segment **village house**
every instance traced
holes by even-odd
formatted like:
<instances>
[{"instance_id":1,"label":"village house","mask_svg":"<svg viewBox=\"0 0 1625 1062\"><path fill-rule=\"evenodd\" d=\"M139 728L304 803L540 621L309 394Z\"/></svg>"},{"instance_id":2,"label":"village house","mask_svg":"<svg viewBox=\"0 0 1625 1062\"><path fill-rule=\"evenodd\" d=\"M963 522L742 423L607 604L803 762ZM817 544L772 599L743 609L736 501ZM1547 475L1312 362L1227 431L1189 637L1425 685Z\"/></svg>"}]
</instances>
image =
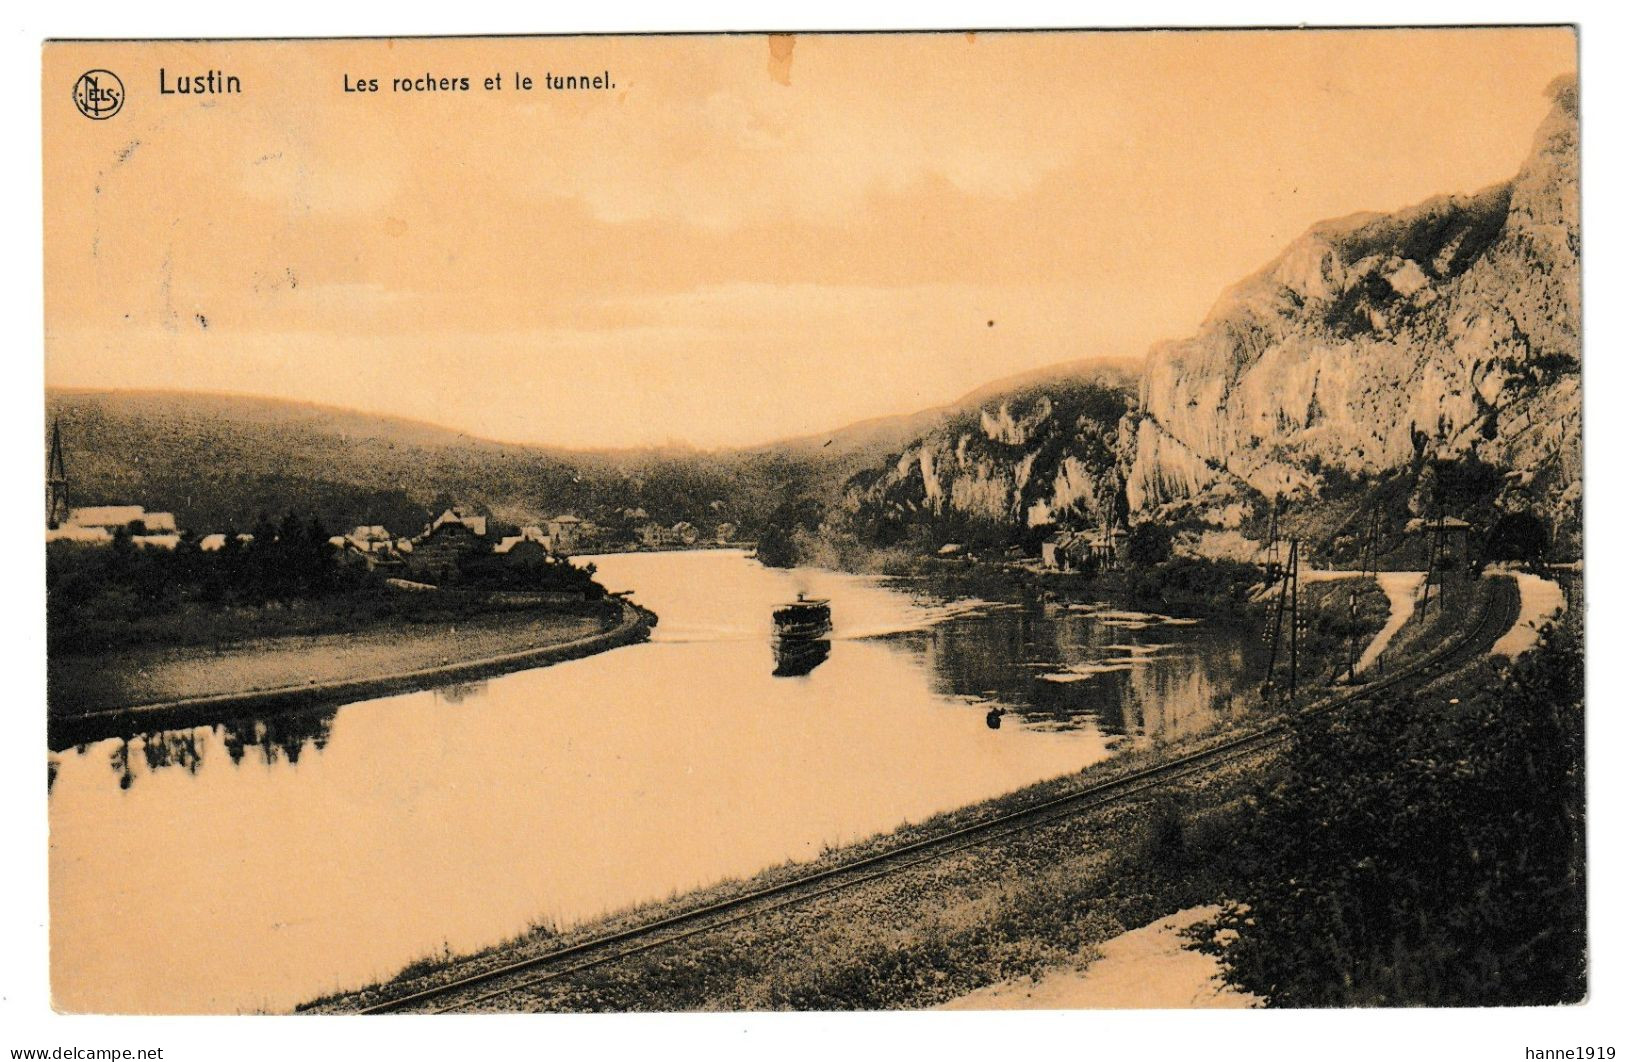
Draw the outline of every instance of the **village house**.
<instances>
[{"instance_id":1,"label":"village house","mask_svg":"<svg viewBox=\"0 0 1625 1062\"><path fill-rule=\"evenodd\" d=\"M356 527L342 538L344 545L363 553L370 553L388 551L394 549L395 537L382 525L362 525Z\"/></svg>"},{"instance_id":2,"label":"village house","mask_svg":"<svg viewBox=\"0 0 1625 1062\"><path fill-rule=\"evenodd\" d=\"M227 538L226 533L211 533L200 538L198 542L199 549L204 552L213 552L225 549ZM239 533L234 536L241 545L246 545L254 540L254 535L247 533ZM338 541L342 541L341 537Z\"/></svg>"},{"instance_id":3,"label":"village house","mask_svg":"<svg viewBox=\"0 0 1625 1062\"><path fill-rule=\"evenodd\" d=\"M528 525L521 528L519 535L506 536L494 546L492 552L516 562L529 562L533 560L544 559L553 551L551 537L538 525Z\"/></svg>"},{"instance_id":4,"label":"village house","mask_svg":"<svg viewBox=\"0 0 1625 1062\"><path fill-rule=\"evenodd\" d=\"M1087 531L1060 531L1046 539L1040 546L1041 562L1046 569L1064 571L1079 570L1090 564L1106 569L1118 567L1123 561L1128 534L1123 528L1102 529Z\"/></svg>"},{"instance_id":5,"label":"village house","mask_svg":"<svg viewBox=\"0 0 1625 1062\"><path fill-rule=\"evenodd\" d=\"M110 532L122 528L128 528L134 534L166 534L176 532L176 521L172 513L147 512L139 505L84 506L71 510L68 524L86 528L102 527Z\"/></svg>"},{"instance_id":6,"label":"village house","mask_svg":"<svg viewBox=\"0 0 1625 1062\"><path fill-rule=\"evenodd\" d=\"M639 538L646 547L653 548L660 548L677 544L678 540L672 530L652 521L639 527L638 532Z\"/></svg>"},{"instance_id":7,"label":"village house","mask_svg":"<svg viewBox=\"0 0 1625 1062\"><path fill-rule=\"evenodd\" d=\"M174 515L166 512L148 512L140 505L81 506L71 510L66 522L60 526L47 529L46 542L65 541L93 545L106 545L112 542L116 533L122 530L129 532L133 544L145 548L175 549L180 540Z\"/></svg>"},{"instance_id":8,"label":"village house","mask_svg":"<svg viewBox=\"0 0 1625 1062\"><path fill-rule=\"evenodd\" d=\"M397 539L382 525L359 525L347 534L330 537L328 543L341 551L341 559L354 563L364 563L369 571L381 567L402 567L406 562L406 555L411 553L411 543L404 539Z\"/></svg>"},{"instance_id":9,"label":"village house","mask_svg":"<svg viewBox=\"0 0 1625 1062\"><path fill-rule=\"evenodd\" d=\"M1071 532L1058 532L1044 539L1040 545L1040 558L1043 568L1050 570L1063 570L1067 560L1066 552L1070 544Z\"/></svg>"},{"instance_id":10,"label":"village house","mask_svg":"<svg viewBox=\"0 0 1625 1062\"><path fill-rule=\"evenodd\" d=\"M583 541L583 520L571 514L564 514L545 521L547 535L551 543L551 548L555 553L568 554L579 550Z\"/></svg>"},{"instance_id":11,"label":"village house","mask_svg":"<svg viewBox=\"0 0 1625 1062\"><path fill-rule=\"evenodd\" d=\"M440 514L411 542L410 563L413 568L443 580L454 578L460 561L464 556L488 550L490 543L486 540L487 517L475 515L461 507L453 507Z\"/></svg>"},{"instance_id":12,"label":"village house","mask_svg":"<svg viewBox=\"0 0 1625 1062\"><path fill-rule=\"evenodd\" d=\"M723 522L716 527L715 534L715 539L718 544L726 544L732 541L737 535L737 525L731 522Z\"/></svg>"},{"instance_id":13,"label":"village house","mask_svg":"<svg viewBox=\"0 0 1625 1062\"><path fill-rule=\"evenodd\" d=\"M1093 536L1090 541L1090 551L1101 568L1117 568L1126 560L1126 544L1130 534L1122 527L1115 527L1108 531L1102 530Z\"/></svg>"},{"instance_id":14,"label":"village house","mask_svg":"<svg viewBox=\"0 0 1625 1062\"><path fill-rule=\"evenodd\" d=\"M537 539L520 536L508 536L493 547L493 553L504 558L506 562L518 565L525 565L545 562L550 555L547 546Z\"/></svg>"},{"instance_id":15,"label":"village house","mask_svg":"<svg viewBox=\"0 0 1625 1062\"><path fill-rule=\"evenodd\" d=\"M693 546L698 542L700 535L698 528L690 522L680 521L671 527L671 535L676 542L686 546Z\"/></svg>"},{"instance_id":16,"label":"village house","mask_svg":"<svg viewBox=\"0 0 1625 1062\"><path fill-rule=\"evenodd\" d=\"M70 542L85 545L109 545L113 539L113 533L104 527L83 527L68 523L59 526L47 528L45 539L47 543L60 542Z\"/></svg>"},{"instance_id":17,"label":"village house","mask_svg":"<svg viewBox=\"0 0 1625 1062\"><path fill-rule=\"evenodd\" d=\"M1065 530L1052 535L1041 544L1040 553L1043 566L1048 570L1069 571L1083 567L1092 554L1089 536L1083 532Z\"/></svg>"}]
</instances>

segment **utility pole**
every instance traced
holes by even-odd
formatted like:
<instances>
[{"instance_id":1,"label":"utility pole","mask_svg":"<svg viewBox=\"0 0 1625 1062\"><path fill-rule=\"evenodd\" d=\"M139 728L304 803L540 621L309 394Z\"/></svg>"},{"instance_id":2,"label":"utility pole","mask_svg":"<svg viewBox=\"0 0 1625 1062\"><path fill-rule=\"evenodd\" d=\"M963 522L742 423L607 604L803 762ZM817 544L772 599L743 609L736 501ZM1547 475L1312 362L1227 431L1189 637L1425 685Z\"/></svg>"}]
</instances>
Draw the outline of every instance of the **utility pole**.
<instances>
[{"instance_id":1,"label":"utility pole","mask_svg":"<svg viewBox=\"0 0 1625 1062\"><path fill-rule=\"evenodd\" d=\"M1445 528L1445 517L1443 507L1441 504L1437 509L1435 526L1436 550L1439 589L1438 600L1441 612L1444 610L1447 576L1452 560L1449 549L1449 542Z\"/></svg>"},{"instance_id":2,"label":"utility pole","mask_svg":"<svg viewBox=\"0 0 1625 1062\"><path fill-rule=\"evenodd\" d=\"M1357 579L1355 587L1350 589L1348 600L1348 610L1349 630L1347 640L1347 683L1354 684L1356 677L1356 661L1357 641L1356 636L1358 615L1359 611L1358 602L1359 592Z\"/></svg>"},{"instance_id":3,"label":"utility pole","mask_svg":"<svg viewBox=\"0 0 1625 1062\"><path fill-rule=\"evenodd\" d=\"M1418 610L1419 621L1425 621L1433 583L1436 563L1437 535L1429 535L1428 544L1427 568L1425 573L1421 600Z\"/></svg>"},{"instance_id":4,"label":"utility pole","mask_svg":"<svg viewBox=\"0 0 1625 1062\"><path fill-rule=\"evenodd\" d=\"M1272 500L1269 518L1265 562L1266 577L1273 581L1281 572L1281 563L1279 533L1279 517L1281 505L1281 497L1278 493Z\"/></svg>"},{"instance_id":5,"label":"utility pole","mask_svg":"<svg viewBox=\"0 0 1625 1062\"><path fill-rule=\"evenodd\" d=\"M70 511L69 485L60 434L60 420L53 422L52 439L48 462L46 490L47 518L47 529L55 529L68 522Z\"/></svg>"},{"instance_id":6,"label":"utility pole","mask_svg":"<svg viewBox=\"0 0 1625 1062\"><path fill-rule=\"evenodd\" d=\"M1271 699L1274 693L1274 674L1280 647L1284 616L1286 609L1286 575L1283 571L1280 575L1280 587L1275 607L1270 640L1270 650L1264 686L1266 700Z\"/></svg>"},{"instance_id":7,"label":"utility pole","mask_svg":"<svg viewBox=\"0 0 1625 1062\"><path fill-rule=\"evenodd\" d=\"M1354 587L1349 594L1348 678L1350 685L1356 681L1357 623L1359 613L1360 589L1366 579L1376 577L1376 538L1381 510L1374 507L1367 536L1360 553L1360 572Z\"/></svg>"},{"instance_id":8,"label":"utility pole","mask_svg":"<svg viewBox=\"0 0 1625 1062\"><path fill-rule=\"evenodd\" d=\"M1298 584L1299 546L1297 539L1291 539L1287 564L1281 569L1279 594L1276 606L1265 685L1266 696L1273 694L1275 670L1282 646L1283 628L1290 612L1290 626L1287 630L1288 650L1288 698L1295 698L1297 691L1299 626L1300 622Z\"/></svg>"},{"instance_id":9,"label":"utility pole","mask_svg":"<svg viewBox=\"0 0 1625 1062\"><path fill-rule=\"evenodd\" d=\"M1298 582L1299 542L1295 537L1291 542L1289 562L1291 586L1291 601L1292 623L1290 655L1289 688L1289 699L1295 699L1297 691L1299 633L1299 605Z\"/></svg>"},{"instance_id":10,"label":"utility pole","mask_svg":"<svg viewBox=\"0 0 1625 1062\"><path fill-rule=\"evenodd\" d=\"M1436 581L1438 587L1437 599L1441 611L1444 606L1446 571L1448 566L1448 540L1445 529L1445 518L1442 504L1436 508L1432 531L1429 537L1428 568L1424 580L1423 594L1419 609L1419 620L1425 620L1432 588Z\"/></svg>"}]
</instances>

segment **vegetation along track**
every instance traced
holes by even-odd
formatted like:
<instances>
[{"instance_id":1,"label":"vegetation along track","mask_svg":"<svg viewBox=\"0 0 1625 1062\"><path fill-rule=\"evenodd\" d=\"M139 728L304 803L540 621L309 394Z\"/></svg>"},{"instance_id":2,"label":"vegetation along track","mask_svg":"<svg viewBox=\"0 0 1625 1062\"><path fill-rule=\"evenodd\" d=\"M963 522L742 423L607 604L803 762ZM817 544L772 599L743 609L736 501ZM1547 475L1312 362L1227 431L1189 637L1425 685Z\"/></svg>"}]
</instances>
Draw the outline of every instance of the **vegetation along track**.
<instances>
[{"instance_id":1,"label":"vegetation along track","mask_svg":"<svg viewBox=\"0 0 1625 1062\"><path fill-rule=\"evenodd\" d=\"M1064 795L791 880L404 995L360 1009L360 1014L415 1010L441 1013L484 1005L508 995L588 969L612 963L780 909L796 905L937 860L953 852L1002 838L1020 829L1136 796L1238 759L1287 740L1288 724L1278 722L1197 751ZM1489 649L1517 616L1518 597L1513 580L1493 576L1487 601L1466 631L1431 655L1378 681L1309 702L1301 714L1323 713L1364 698L1415 689L1444 676Z\"/></svg>"}]
</instances>

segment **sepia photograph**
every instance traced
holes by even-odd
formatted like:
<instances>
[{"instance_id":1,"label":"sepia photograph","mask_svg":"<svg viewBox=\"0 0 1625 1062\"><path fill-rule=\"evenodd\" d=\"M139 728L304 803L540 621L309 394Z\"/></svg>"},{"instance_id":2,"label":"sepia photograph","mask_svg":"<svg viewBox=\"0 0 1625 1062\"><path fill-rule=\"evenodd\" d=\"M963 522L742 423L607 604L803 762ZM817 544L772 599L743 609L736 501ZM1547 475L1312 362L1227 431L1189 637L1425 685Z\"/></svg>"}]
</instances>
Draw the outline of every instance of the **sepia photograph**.
<instances>
[{"instance_id":1,"label":"sepia photograph","mask_svg":"<svg viewBox=\"0 0 1625 1062\"><path fill-rule=\"evenodd\" d=\"M44 702L17 706L45 721L49 1006L62 1015L298 1015L1581 1007L1593 990L1587 848L1579 36L1573 25L1432 27L685 33L272 39L49 39L40 50L43 237Z\"/></svg>"}]
</instances>

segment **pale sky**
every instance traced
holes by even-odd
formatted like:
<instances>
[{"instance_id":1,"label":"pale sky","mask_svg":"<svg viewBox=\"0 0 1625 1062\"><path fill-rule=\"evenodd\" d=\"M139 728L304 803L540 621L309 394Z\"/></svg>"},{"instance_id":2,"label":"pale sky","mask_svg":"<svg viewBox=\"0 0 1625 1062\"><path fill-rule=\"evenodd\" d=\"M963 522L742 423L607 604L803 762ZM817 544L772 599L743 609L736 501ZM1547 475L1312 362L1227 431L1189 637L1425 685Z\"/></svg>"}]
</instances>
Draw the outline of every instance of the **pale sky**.
<instances>
[{"instance_id":1,"label":"pale sky","mask_svg":"<svg viewBox=\"0 0 1625 1062\"><path fill-rule=\"evenodd\" d=\"M1141 356L1152 343L1194 331L1222 289L1263 265L1317 220L1477 190L1514 175L1549 104L1542 90L1576 63L1571 32L1512 30L802 36L779 64L765 36L50 45L44 53L47 383L56 386L224 391L312 401L426 420L494 439L580 447L751 444L940 404L997 378L1066 360ZM80 72L112 69L127 86L123 110L103 122L81 117L71 99ZM169 78L216 69L241 78L242 95L160 96L159 67ZM471 92L394 93L391 77L468 75ZM541 75L610 71L614 90L546 92ZM381 79L382 93L345 93L344 77ZM515 70L538 82L528 94L510 87ZM485 92L484 77L502 71L504 90Z\"/></svg>"}]
</instances>

